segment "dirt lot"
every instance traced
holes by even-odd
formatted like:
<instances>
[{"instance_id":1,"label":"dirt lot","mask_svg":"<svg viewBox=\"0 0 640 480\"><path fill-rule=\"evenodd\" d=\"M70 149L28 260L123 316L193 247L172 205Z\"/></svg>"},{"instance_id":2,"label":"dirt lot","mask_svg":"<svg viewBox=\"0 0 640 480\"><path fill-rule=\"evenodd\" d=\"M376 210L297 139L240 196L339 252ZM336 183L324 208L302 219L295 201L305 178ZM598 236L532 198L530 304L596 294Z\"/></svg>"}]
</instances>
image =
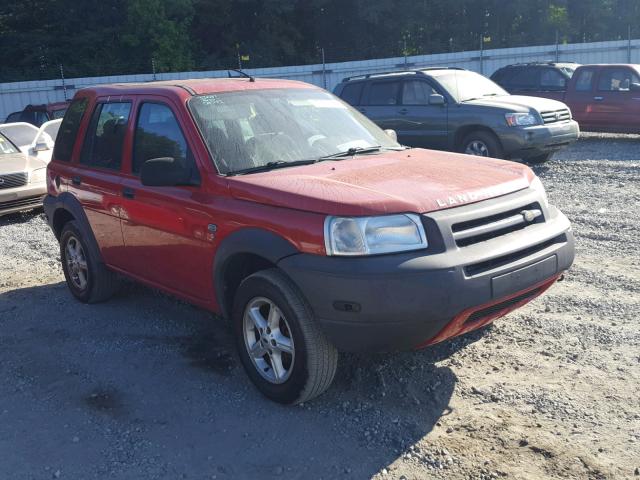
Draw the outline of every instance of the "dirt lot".
<instances>
[{"instance_id":1,"label":"dirt lot","mask_svg":"<svg viewBox=\"0 0 640 480\"><path fill-rule=\"evenodd\" d=\"M640 477L640 252L640 137L590 135L537 171L547 187L551 201L563 209L572 220L577 238L577 260L569 275L543 297L483 331L421 352L371 357L343 355L335 385L324 396L300 407L282 407L263 399L249 383L234 352L229 331L207 313L140 286L129 284L119 296L106 304L87 306L75 302L67 291L59 265L57 245L40 213L0 218L0 479L116 479L371 478L445 478L449 479L538 478L612 479Z\"/></svg>"}]
</instances>

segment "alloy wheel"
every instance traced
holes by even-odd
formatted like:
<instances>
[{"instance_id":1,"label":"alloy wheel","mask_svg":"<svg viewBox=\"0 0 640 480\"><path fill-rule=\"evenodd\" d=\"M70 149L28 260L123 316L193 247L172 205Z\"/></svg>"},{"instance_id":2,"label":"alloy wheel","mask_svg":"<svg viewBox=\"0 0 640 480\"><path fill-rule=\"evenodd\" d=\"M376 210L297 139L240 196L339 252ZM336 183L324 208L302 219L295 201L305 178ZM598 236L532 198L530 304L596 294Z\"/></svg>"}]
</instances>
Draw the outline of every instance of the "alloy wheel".
<instances>
[{"instance_id":1,"label":"alloy wheel","mask_svg":"<svg viewBox=\"0 0 640 480\"><path fill-rule=\"evenodd\" d=\"M67 270L70 278L74 285L80 290L85 290L88 284L89 274L88 266L86 257L81 242L74 236L70 236L66 244L65 253Z\"/></svg>"}]
</instances>

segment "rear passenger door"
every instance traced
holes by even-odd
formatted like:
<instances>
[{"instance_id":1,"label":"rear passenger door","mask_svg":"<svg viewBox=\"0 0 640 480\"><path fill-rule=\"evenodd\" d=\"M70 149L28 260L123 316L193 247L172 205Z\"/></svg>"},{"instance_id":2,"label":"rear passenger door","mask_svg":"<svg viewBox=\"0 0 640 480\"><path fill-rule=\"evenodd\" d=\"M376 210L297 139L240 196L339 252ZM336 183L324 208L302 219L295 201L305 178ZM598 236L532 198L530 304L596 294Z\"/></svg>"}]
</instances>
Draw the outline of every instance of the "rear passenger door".
<instances>
[{"instance_id":1,"label":"rear passenger door","mask_svg":"<svg viewBox=\"0 0 640 480\"><path fill-rule=\"evenodd\" d=\"M119 97L117 101L112 102L104 98L97 100L86 131L80 155L80 161L71 167L69 173L71 177L67 189L81 202L99 246L105 263L116 268L122 268L126 257L124 253L122 232L120 222L122 166L123 148L132 110L133 100Z\"/></svg>"},{"instance_id":2,"label":"rear passenger door","mask_svg":"<svg viewBox=\"0 0 640 480\"><path fill-rule=\"evenodd\" d=\"M141 184L140 171L146 161L155 158L171 157L191 168L195 179L200 176L186 132L182 129L178 110L173 104L162 98L147 98L139 103L134 128L130 163L127 174L121 186L123 198L122 221L124 240L128 254L126 271L135 277L198 301L210 301L213 290L212 266L213 262L213 238L208 225L217 223L202 207L211 197L202 193L199 186L148 187Z\"/></svg>"},{"instance_id":3,"label":"rear passenger door","mask_svg":"<svg viewBox=\"0 0 640 480\"><path fill-rule=\"evenodd\" d=\"M399 115L398 113L400 100L401 80L397 79L372 80L366 85L363 95L364 100L361 104L359 110L383 129L392 129L397 130L399 126Z\"/></svg>"},{"instance_id":4,"label":"rear passenger door","mask_svg":"<svg viewBox=\"0 0 640 480\"><path fill-rule=\"evenodd\" d=\"M448 124L447 105L430 105L429 100L431 94L441 94L427 80L419 79L409 79L402 82L401 102L397 111L398 118L396 131L400 143L411 146L435 149L446 149L448 140Z\"/></svg>"}]
</instances>

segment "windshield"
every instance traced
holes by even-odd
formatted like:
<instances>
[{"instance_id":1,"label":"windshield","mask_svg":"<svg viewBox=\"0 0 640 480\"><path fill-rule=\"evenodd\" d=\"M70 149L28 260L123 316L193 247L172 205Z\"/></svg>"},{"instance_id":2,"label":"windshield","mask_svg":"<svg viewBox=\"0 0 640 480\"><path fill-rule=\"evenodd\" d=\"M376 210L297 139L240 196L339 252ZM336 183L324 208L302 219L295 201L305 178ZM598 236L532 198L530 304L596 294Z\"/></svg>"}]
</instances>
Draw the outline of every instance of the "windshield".
<instances>
[{"instance_id":1,"label":"windshield","mask_svg":"<svg viewBox=\"0 0 640 480\"><path fill-rule=\"evenodd\" d=\"M510 95L505 90L489 79L481 75L474 72L459 70L449 70L440 72L429 72L447 91L457 102L462 102L486 97Z\"/></svg>"},{"instance_id":2,"label":"windshield","mask_svg":"<svg viewBox=\"0 0 640 480\"><path fill-rule=\"evenodd\" d=\"M0 133L0 155L9 154L19 153L19 151L13 146L9 140Z\"/></svg>"},{"instance_id":3,"label":"windshield","mask_svg":"<svg viewBox=\"0 0 640 480\"><path fill-rule=\"evenodd\" d=\"M315 160L349 151L356 153L360 149L398 149L403 148L363 115L324 90L302 89L274 89L231 92L193 97L189 102L191 112L202 133L220 173L225 174L277 164L283 165Z\"/></svg>"}]
</instances>

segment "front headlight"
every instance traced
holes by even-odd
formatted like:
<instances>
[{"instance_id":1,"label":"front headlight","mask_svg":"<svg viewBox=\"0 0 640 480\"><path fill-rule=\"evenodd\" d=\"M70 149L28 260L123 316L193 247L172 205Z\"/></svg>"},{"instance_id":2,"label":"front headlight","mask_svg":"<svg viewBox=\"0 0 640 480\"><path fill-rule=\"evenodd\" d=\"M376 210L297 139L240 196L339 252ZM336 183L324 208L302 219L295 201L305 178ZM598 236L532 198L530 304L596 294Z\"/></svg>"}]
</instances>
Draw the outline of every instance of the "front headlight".
<instances>
[{"instance_id":1,"label":"front headlight","mask_svg":"<svg viewBox=\"0 0 640 480\"><path fill-rule=\"evenodd\" d=\"M543 206L547 209L549 205L548 200L545 189L540 179L536 176L532 182L531 181L530 187L534 190L539 193L542 198Z\"/></svg>"},{"instance_id":2,"label":"front headlight","mask_svg":"<svg viewBox=\"0 0 640 480\"><path fill-rule=\"evenodd\" d=\"M506 121L509 126L531 126L536 125L540 123L537 117L530 113L506 113L505 116Z\"/></svg>"},{"instance_id":3,"label":"front headlight","mask_svg":"<svg viewBox=\"0 0 640 480\"><path fill-rule=\"evenodd\" d=\"M412 214L398 214L372 217L327 217L325 221L325 244L327 255L344 256L358 256L400 252L426 248L428 244L424 229L418 215Z\"/></svg>"},{"instance_id":4,"label":"front headlight","mask_svg":"<svg viewBox=\"0 0 640 480\"><path fill-rule=\"evenodd\" d=\"M46 167L38 169L32 171L31 174L30 179L30 183L44 183L46 179Z\"/></svg>"}]
</instances>

